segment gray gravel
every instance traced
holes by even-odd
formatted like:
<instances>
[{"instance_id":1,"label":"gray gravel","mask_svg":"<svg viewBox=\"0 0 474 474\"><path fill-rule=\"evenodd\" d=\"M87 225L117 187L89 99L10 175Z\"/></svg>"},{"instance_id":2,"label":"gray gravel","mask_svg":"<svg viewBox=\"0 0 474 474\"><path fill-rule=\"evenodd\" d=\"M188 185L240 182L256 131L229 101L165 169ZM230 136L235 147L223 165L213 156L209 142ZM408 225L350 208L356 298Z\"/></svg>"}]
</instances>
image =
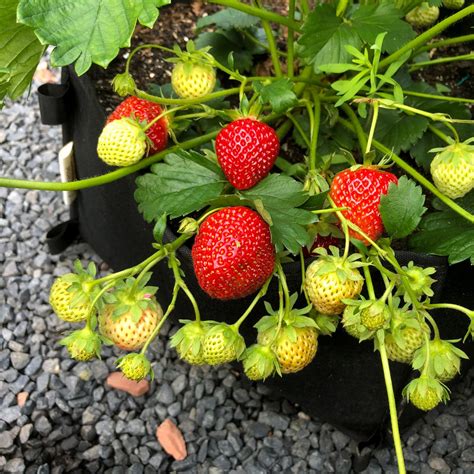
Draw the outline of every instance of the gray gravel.
<instances>
[{"instance_id":1,"label":"gray gravel","mask_svg":"<svg viewBox=\"0 0 474 474\"><path fill-rule=\"evenodd\" d=\"M104 380L113 367L115 356L110 348L106 348L103 360L85 364L70 360L56 341L71 327L53 316L47 302L48 290L55 276L70 271L75 258L102 264L86 244L74 245L62 256L49 256L44 243L44 235L50 227L68 216L60 195L46 192L0 189L0 472L13 473L111 472L115 473L192 472L212 473L325 472L350 473L356 444L342 433L316 419L311 419L290 403L273 400L262 385L250 385L227 367L216 369L190 367L178 361L174 352L161 344L154 345L153 355L156 378L147 396L136 399L104 387ZM471 394L472 371L454 392L451 404L428 414L404 435L406 461L411 472L474 473L474 439L472 435L474 398ZM0 176L57 180L58 170L55 159L61 142L60 128L40 126L36 100L22 100L0 112ZM155 438L156 425L170 416L185 434L189 455L185 461L174 462L162 451ZM371 473L396 472L393 449L383 448L375 452L367 471ZM26 405L20 410L16 403L16 394L22 391L30 393Z\"/></svg>"}]
</instances>

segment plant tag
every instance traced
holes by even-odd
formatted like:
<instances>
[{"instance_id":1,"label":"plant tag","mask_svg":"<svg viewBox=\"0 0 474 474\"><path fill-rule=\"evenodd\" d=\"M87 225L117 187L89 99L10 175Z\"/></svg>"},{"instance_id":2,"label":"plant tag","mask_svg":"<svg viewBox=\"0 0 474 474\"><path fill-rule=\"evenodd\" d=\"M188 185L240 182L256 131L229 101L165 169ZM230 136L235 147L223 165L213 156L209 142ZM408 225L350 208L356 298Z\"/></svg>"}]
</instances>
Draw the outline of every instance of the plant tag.
<instances>
[{"instance_id":1,"label":"plant tag","mask_svg":"<svg viewBox=\"0 0 474 474\"><path fill-rule=\"evenodd\" d=\"M68 142L59 152L59 157L58 155L61 182L70 182L75 180L75 167L74 163L73 142ZM77 195L77 191L63 191L63 200L66 206L70 206L75 199Z\"/></svg>"}]
</instances>

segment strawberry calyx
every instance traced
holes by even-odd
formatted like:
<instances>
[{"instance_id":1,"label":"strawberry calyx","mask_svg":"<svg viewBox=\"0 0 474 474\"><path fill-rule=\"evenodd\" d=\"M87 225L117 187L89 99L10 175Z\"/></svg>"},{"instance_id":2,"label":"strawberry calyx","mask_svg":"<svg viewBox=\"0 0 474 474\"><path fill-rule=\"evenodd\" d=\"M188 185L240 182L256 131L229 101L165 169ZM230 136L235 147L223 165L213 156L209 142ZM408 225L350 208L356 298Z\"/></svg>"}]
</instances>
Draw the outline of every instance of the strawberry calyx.
<instances>
[{"instance_id":1,"label":"strawberry calyx","mask_svg":"<svg viewBox=\"0 0 474 474\"><path fill-rule=\"evenodd\" d=\"M68 284L68 292L74 295L70 303L72 307L84 304L88 304L91 302L98 290L94 283L97 272L96 266L93 262L89 262L88 266L84 268L79 260L74 261L74 273L69 273L61 276L60 279Z\"/></svg>"},{"instance_id":2,"label":"strawberry calyx","mask_svg":"<svg viewBox=\"0 0 474 474\"><path fill-rule=\"evenodd\" d=\"M131 353L119 358L116 362L116 366L120 369L124 376L130 380L138 381L145 379L149 374L152 381L154 377L154 373L150 362L144 354L140 353Z\"/></svg>"},{"instance_id":3,"label":"strawberry calyx","mask_svg":"<svg viewBox=\"0 0 474 474\"><path fill-rule=\"evenodd\" d=\"M436 338L430 341L428 345L423 345L415 354L412 367L417 370L422 370L428 361L428 366L424 369L431 375L439 381L444 383L449 381L455 377L460 371L461 359L469 359L465 352L453 345L460 340L443 340Z\"/></svg>"},{"instance_id":4,"label":"strawberry calyx","mask_svg":"<svg viewBox=\"0 0 474 474\"><path fill-rule=\"evenodd\" d=\"M455 164L460 161L465 161L474 166L474 145L469 144L474 141L474 137L469 139L464 142L455 142L445 147L434 148L428 151L431 153L436 153L434 160L441 161L448 163L453 163Z\"/></svg>"},{"instance_id":5,"label":"strawberry calyx","mask_svg":"<svg viewBox=\"0 0 474 474\"><path fill-rule=\"evenodd\" d=\"M317 261L317 268L314 273L315 276L326 275L324 274L335 273L340 282L343 283L348 280L357 281L361 281L364 279L357 269L367 264L360 261L362 255L358 253L353 253L346 257L340 255L340 248L330 245L329 250L319 247L312 252L318 255L318 259L314 261L312 265Z\"/></svg>"},{"instance_id":6,"label":"strawberry calyx","mask_svg":"<svg viewBox=\"0 0 474 474\"><path fill-rule=\"evenodd\" d=\"M111 81L113 89L119 96L124 97L128 95L133 95L136 93L137 87L132 75L127 71L123 73L117 74Z\"/></svg>"},{"instance_id":7,"label":"strawberry calyx","mask_svg":"<svg viewBox=\"0 0 474 474\"><path fill-rule=\"evenodd\" d=\"M76 360L87 361L97 357L100 358L101 346L102 340L101 336L92 330L89 326L86 326L82 329L74 331L60 341L59 344L65 346L72 358Z\"/></svg>"},{"instance_id":8,"label":"strawberry calyx","mask_svg":"<svg viewBox=\"0 0 474 474\"><path fill-rule=\"evenodd\" d=\"M397 296L403 295L404 301L407 303L416 303L411 300L410 293L418 300L422 296L432 297L434 293L431 287L437 281L430 276L436 273L436 269L432 267L427 267L425 268L415 265L413 261L410 261L407 266L403 266L402 269L407 281L403 279L399 279L398 283Z\"/></svg>"},{"instance_id":9,"label":"strawberry calyx","mask_svg":"<svg viewBox=\"0 0 474 474\"><path fill-rule=\"evenodd\" d=\"M132 320L136 325L140 320L144 311L149 310L157 312L159 309L158 304L154 296L158 288L153 286L146 286L152 275L149 271L139 279L131 277L124 280L119 280L114 287L113 291L105 293L103 297L104 301L109 305L113 305L112 321L118 321L124 314L132 314Z\"/></svg>"}]
</instances>

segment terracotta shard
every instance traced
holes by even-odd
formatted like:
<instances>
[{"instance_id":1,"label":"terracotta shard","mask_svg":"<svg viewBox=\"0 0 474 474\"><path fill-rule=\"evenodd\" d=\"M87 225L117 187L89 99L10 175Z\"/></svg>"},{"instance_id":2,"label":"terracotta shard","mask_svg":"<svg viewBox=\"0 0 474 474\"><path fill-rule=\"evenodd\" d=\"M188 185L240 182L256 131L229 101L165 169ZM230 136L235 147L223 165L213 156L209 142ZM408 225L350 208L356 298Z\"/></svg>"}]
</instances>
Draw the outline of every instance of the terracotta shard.
<instances>
[{"instance_id":1,"label":"terracotta shard","mask_svg":"<svg viewBox=\"0 0 474 474\"><path fill-rule=\"evenodd\" d=\"M187 453L185 441L181 432L175 424L169 419L167 419L159 425L156 431L156 434L158 441L163 448L165 452L171 456L176 460L180 461L186 459Z\"/></svg>"},{"instance_id":2,"label":"terracotta shard","mask_svg":"<svg viewBox=\"0 0 474 474\"><path fill-rule=\"evenodd\" d=\"M22 408L25 404L29 396L29 393L27 392L19 392L17 395L17 403L20 408Z\"/></svg>"},{"instance_id":3,"label":"terracotta shard","mask_svg":"<svg viewBox=\"0 0 474 474\"><path fill-rule=\"evenodd\" d=\"M146 380L142 380L139 382L132 381L123 376L122 372L112 372L108 377L106 382L109 387L119 390L124 391L135 397L139 397L145 394L149 391L149 382Z\"/></svg>"}]
</instances>

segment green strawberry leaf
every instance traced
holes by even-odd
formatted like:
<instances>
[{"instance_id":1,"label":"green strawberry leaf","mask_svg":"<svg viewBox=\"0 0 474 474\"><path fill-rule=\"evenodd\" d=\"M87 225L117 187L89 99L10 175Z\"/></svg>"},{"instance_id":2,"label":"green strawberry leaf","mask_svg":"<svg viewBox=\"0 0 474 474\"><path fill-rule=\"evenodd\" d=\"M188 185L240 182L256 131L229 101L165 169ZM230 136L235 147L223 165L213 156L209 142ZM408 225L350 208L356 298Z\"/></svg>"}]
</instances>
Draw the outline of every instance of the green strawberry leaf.
<instances>
[{"instance_id":1,"label":"green strawberry leaf","mask_svg":"<svg viewBox=\"0 0 474 474\"><path fill-rule=\"evenodd\" d=\"M17 14L18 0L3 0L0 5L0 108L3 100L7 96L14 100L18 98L29 86L44 49L34 33L33 29L28 26L17 23Z\"/></svg>"},{"instance_id":2,"label":"green strawberry leaf","mask_svg":"<svg viewBox=\"0 0 474 474\"><path fill-rule=\"evenodd\" d=\"M261 102L264 104L270 104L274 113L282 113L287 111L293 107L299 100L293 90L294 83L287 78L281 78L266 85L259 82L254 82L254 89L260 96Z\"/></svg>"},{"instance_id":3,"label":"green strawberry leaf","mask_svg":"<svg viewBox=\"0 0 474 474\"><path fill-rule=\"evenodd\" d=\"M474 224L470 223L464 218L450 209L442 206L440 211L431 213L423 218L420 224L419 232L412 236L409 241L409 245L413 250L442 256L447 256L450 264L454 264L469 259L474 266ZM457 203L472 213L474 212L474 191L472 191L462 199L457 200Z\"/></svg>"},{"instance_id":4,"label":"green strawberry leaf","mask_svg":"<svg viewBox=\"0 0 474 474\"><path fill-rule=\"evenodd\" d=\"M153 229L153 236L155 240L158 244L162 244L163 242L163 238L167 225L167 214L163 213L161 217L156 220L156 223Z\"/></svg>"},{"instance_id":5,"label":"green strawberry leaf","mask_svg":"<svg viewBox=\"0 0 474 474\"><path fill-rule=\"evenodd\" d=\"M407 236L413 232L420 222L422 215L427 211L424 206L425 200L421 187L403 175L399 180L397 186L394 182L390 184L386 195L381 196L379 208L385 229L393 238L402 238Z\"/></svg>"},{"instance_id":6,"label":"green strawberry leaf","mask_svg":"<svg viewBox=\"0 0 474 474\"><path fill-rule=\"evenodd\" d=\"M148 222L161 218L164 212L172 218L180 217L201 209L221 194L227 182L219 167L204 156L194 151L189 152L181 151L166 156L163 162L152 166L152 172L136 178L137 188L134 195L139 208Z\"/></svg>"},{"instance_id":7,"label":"green strawberry leaf","mask_svg":"<svg viewBox=\"0 0 474 474\"><path fill-rule=\"evenodd\" d=\"M243 198L259 203L270 216L271 220L269 223L272 235L272 239L277 251L285 249L296 255L302 247L310 244L310 236L306 229L307 225L317 221L317 216L311 212L298 207L305 203L308 197L303 191L303 185L289 176L277 174L271 174L251 189L240 193Z\"/></svg>"},{"instance_id":8,"label":"green strawberry leaf","mask_svg":"<svg viewBox=\"0 0 474 474\"><path fill-rule=\"evenodd\" d=\"M260 22L259 18L232 8L226 8L215 13L199 19L196 24L198 30L206 27L212 25L225 30L236 29L245 29L254 27Z\"/></svg>"},{"instance_id":9,"label":"green strawberry leaf","mask_svg":"<svg viewBox=\"0 0 474 474\"><path fill-rule=\"evenodd\" d=\"M383 0L377 5L362 5L355 9L347 19L336 15L336 8L331 5L318 5L308 17L303 27L303 33L299 41L299 54L317 69L319 65L338 64L350 63L351 55L345 47L350 46L359 51L364 43L369 45L373 44L380 33L387 32L381 49L390 53L395 51L402 45L414 37L415 33L407 23L401 19L402 13L394 6L392 1Z\"/></svg>"},{"instance_id":10,"label":"green strawberry leaf","mask_svg":"<svg viewBox=\"0 0 474 474\"><path fill-rule=\"evenodd\" d=\"M231 30L225 30L219 29L214 32L203 32L196 38L195 42L196 48L201 49L205 47L211 47L210 52L219 62L232 69L234 69L232 62L239 67L236 68L242 72L250 70L253 64L253 59L255 55L265 53L265 48L248 39L243 33L235 29ZM261 40L265 43L264 38L258 37L259 41Z\"/></svg>"},{"instance_id":11,"label":"green strawberry leaf","mask_svg":"<svg viewBox=\"0 0 474 474\"><path fill-rule=\"evenodd\" d=\"M158 8L171 2L168 0L84 0L80 1L60 0L20 0L18 8L18 18L20 22L34 29L37 37L42 44L55 46L51 56L51 62L56 66L65 66L75 62L76 72L80 75L84 73L91 67L92 63L105 67L118 55L119 48L129 46L131 37L138 20L147 26L152 26L158 15Z\"/></svg>"}]
</instances>

